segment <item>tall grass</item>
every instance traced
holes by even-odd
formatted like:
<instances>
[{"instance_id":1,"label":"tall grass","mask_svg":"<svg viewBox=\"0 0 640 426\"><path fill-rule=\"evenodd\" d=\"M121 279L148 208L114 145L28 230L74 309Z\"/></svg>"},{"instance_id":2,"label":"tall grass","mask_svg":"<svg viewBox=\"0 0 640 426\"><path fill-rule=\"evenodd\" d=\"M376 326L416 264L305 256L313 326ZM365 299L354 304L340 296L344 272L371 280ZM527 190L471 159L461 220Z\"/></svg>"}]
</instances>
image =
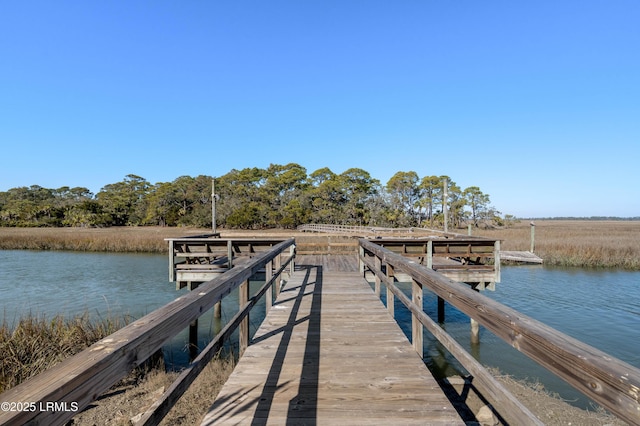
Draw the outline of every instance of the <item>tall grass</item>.
<instances>
[{"instance_id":1,"label":"tall grass","mask_svg":"<svg viewBox=\"0 0 640 426\"><path fill-rule=\"evenodd\" d=\"M535 240L535 252L542 257L547 265L566 266L620 268L631 270L640 270L640 221L551 220L536 221ZM69 250L82 251L137 252L166 253L168 249L167 238L208 233L208 229L155 227L119 227L99 229L71 228L0 228L0 249ZM474 229L473 234L502 240L502 250L530 250L530 230L529 221L522 221L510 227L498 229ZM293 231L268 230L248 232L225 230L225 237L248 237L255 236L288 237L296 235L302 245L310 242L312 234L300 234ZM319 234L313 244L323 235ZM464 229L458 232L466 233Z\"/></svg>"},{"instance_id":2,"label":"tall grass","mask_svg":"<svg viewBox=\"0 0 640 426\"><path fill-rule=\"evenodd\" d=\"M128 322L126 318L120 319L109 318L97 320L91 320L88 313L74 317L65 319L61 314L49 319L44 315L29 315L21 317L14 326L4 319L0 327L0 393L51 367L66 358L80 352L94 343L118 330Z\"/></svg>"},{"instance_id":3,"label":"tall grass","mask_svg":"<svg viewBox=\"0 0 640 426\"><path fill-rule=\"evenodd\" d=\"M85 228L7 228L0 227L0 249L56 250L119 252L134 252L167 253L168 245L164 238L177 237L199 233L206 233L207 230L188 229L184 228L142 227Z\"/></svg>"},{"instance_id":4,"label":"tall grass","mask_svg":"<svg viewBox=\"0 0 640 426\"><path fill-rule=\"evenodd\" d=\"M601 221L579 220L544 220L535 222L535 248L534 252L544 259L545 265L604 268L620 268L630 270L640 270L640 221ZM515 250L526 251L530 250L531 236L529 221L523 221L510 228L498 229L473 229L473 235L485 236L502 240L501 246L502 250Z\"/></svg>"}]
</instances>

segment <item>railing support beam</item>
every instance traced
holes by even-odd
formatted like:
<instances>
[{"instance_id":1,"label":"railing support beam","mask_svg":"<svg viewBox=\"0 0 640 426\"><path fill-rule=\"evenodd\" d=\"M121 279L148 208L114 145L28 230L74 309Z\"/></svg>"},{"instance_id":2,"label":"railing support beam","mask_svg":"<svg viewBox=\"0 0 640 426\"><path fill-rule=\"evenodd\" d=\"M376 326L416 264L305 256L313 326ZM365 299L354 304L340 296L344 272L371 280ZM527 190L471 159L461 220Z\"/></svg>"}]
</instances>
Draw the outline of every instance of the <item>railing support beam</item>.
<instances>
[{"instance_id":1,"label":"railing support beam","mask_svg":"<svg viewBox=\"0 0 640 426\"><path fill-rule=\"evenodd\" d=\"M414 349L421 358L423 358L423 326L416 315L412 314L412 344ZM422 310L423 304L423 289L422 284L412 278L412 302Z\"/></svg>"}]
</instances>

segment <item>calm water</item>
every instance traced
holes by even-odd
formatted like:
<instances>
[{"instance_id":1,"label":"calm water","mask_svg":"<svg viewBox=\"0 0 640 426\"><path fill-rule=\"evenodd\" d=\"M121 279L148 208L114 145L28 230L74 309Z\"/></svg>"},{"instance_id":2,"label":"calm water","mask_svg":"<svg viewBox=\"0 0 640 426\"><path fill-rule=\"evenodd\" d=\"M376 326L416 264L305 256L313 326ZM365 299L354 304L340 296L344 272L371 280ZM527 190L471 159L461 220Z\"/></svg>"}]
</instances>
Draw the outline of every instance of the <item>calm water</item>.
<instances>
[{"instance_id":1,"label":"calm water","mask_svg":"<svg viewBox=\"0 0 640 426\"><path fill-rule=\"evenodd\" d=\"M51 316L62 314L68 317L86 313L94 318L119 317L139 318L166 304L185 293L186 289L177 291L174 283L168 281L168 260L166 255L93 253L49 251L0 251L0 312L9 324L15 323L21 316L26 314ZM212 313L208 312L199 318L199 346L204 347L221 328L238 310L237 294L232 293L223 302L222 319L214 319ZM164 349L166 362L170 365L178 367L188 363L188 331L186 330L173 339ZM264 317L264 300L253 309L250 319L251 333L257 328ZM251 290L259 289L260 283L251 283Z\"/></svg>"},{"instance_id":2,"label":"calm water","mask_svg":"<svg viewBox=\"0 0 640 426\"><path fill-rule=\"evenodd\" d=\"M138 318L178 297L187 290L176 291L174 283L168 282L168 261L165 255L87 253L21 251L0 251L0 311L9 323L27 313L51 316L60 313L70 316L87 312L96 317L129 315ZM502 279L495 292L484 292L487 296L640 368L640 272L605 271L520 266L502 268ZM447 304L445 327L460 343L485 365L495 367L518 378L542 382L544 386L580 407L589 407L589 401L578 392L481 327L480 344L471 346L469 337L470 330L468 317ZM425 354L434 374L451 375L462 370L426 332L425 337ZM188 359L186 348L188 338L186 330L165 347L165 357L170 365L184 365ZM222 323L209 313L200 318L199 336L202 347L220 328ZM237 312L237 296L231 294L223 304L223 322ZM436 296L425 292L424 303L426 312L434 318L436 314ZM263 303L252 310L251 326L255 331L264 316ZM410 315L397 304L396 315L405 331L410 330ZM252 291L260 285L253 282Z\"/></svg>"}]
</instances>

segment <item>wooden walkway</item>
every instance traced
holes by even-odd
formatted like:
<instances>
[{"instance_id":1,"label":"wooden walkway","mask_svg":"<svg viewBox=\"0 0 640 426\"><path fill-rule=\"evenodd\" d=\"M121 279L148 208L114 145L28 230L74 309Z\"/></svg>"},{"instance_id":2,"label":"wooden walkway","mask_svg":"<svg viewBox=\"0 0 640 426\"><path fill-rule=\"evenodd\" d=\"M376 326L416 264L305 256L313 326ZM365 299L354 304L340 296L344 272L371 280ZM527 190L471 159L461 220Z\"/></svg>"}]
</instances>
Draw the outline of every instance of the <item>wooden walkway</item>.
<instances>
[{"instance_id":1,"label":"wooden walkway","mask_svg":"<svg viewBox=\"0 0 640 426\"><path fill-rule=\"evenodd\" d=\"M426 424L464 425L463 422L403 333L373 292L369 284L356 272L327 272L320 266L297 266L297 270L286 285L203 421L203 425L225 424L278 425L290 424L301 425Z\"/></svg>"},{"instance_id":2,"label":"wooden walkway","mask_svg":"<svg viewBox=\"0 0 640 426\"><path fill-rule=\"evenodd\" d=\"M501 251L500 254L501 260L508 261L518 262L523 263L530 263L541 264L543 263L543 259L536 255L528 251Z\"/></svg>"}]
</instances>

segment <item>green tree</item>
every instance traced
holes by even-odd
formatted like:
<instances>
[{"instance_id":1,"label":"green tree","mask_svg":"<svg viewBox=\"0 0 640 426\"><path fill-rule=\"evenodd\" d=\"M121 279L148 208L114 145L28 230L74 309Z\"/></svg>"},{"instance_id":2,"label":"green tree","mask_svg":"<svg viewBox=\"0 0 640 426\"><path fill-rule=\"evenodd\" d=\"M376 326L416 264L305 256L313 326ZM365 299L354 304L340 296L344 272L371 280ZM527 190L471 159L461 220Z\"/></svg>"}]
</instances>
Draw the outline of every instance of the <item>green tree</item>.
<instances>
[{"instance_id":1,"label":"green tree","mask_svg":"<svg viewBox=\"0 0 640 426\"><path fill-rule=\"evenodd\" d=\"M130 174L125 177L123 181L106 185L96 196L104 212L111 215L113 225L119 226L128 225L139 225L143 223L146 215L146 202L145 198L151 185L145 179L136 175Z\"/></svg>"},{"instance_id":2,"label":"green tree","mask_svg":"<svg viewBox=\"0 0 640 426\"><path fill-rule=\"evenodd\" d=\"M472 223L477 228L479 219L487 218L486 213L487 213L490 201L489 196L481 191L479 187L475 186L471 186L464 190L463 195L465 201L470 210Z\"/></svg>"},{"instance_id":3,"label":"green tree","mask_svg":"<svg viewBox=\"0 0 640 426\"><path fill-rule=\"evenodd\" d=\"M367 205L376 193L376 189L379 187L379 181L371 177L369 173L362 169L358 168L351 168L339 175L339 183L343 190L344 196L343 211L345 215L344 220L344 224L359 225L368 224L370 220L369 211Z\"/></svg>"},{"instance_id":4,"label":"green tree","mask_svg":"<svg viewBox=\"0 0 640 426\"><path fill-rule=\"evenodd\" d=\"M434 227L435 209L436 205L442 205L442 200L444 185L442 177L436 176L427 176L421 179L420 186L422 197L419 203L424 210L425 217L429 222L429 227Z\"/></svg>"},{"instance_id":5,"label":"green tree","mask_svg":"<svg viewBox=\"0 0 640 426\"><path fill-rule=\"evenodd\" d=\"M345 217L342 214L342 209L346 201L344 190L340 178L328 168L323 168L317 170L310 174L309 178L310 186L307 191L308 204L311 211L309 216L309 220L314 223L341 223Z\"/></svg>"},{"instance_id":6,"label":"green tree","mask_svg":"<svg viewBox=\"0 0 640 426\"><path fill-rule=\"evenodd\" d=\"M161 182L154 185L150 190L147 200L147 208L144 223L147 224L165 226L177 226L180 215L180 203L176 195L173 183Z\"/></svg>"},{"instance_id":7,"label":"green tree","mask_svg":"<svg viewBox=\"0 0 640 426\"><path fill-rule=\"evenodd\" d=\"M212 223L212 202L211 197L213 177L205 175L200 175L195 178L192 181L187 194L191 206L185 221L183 223L186 225L198 227L210 227Z\"/></svg>"},{"instance_id":8,"label":"green tree","mask_svg":"<svg viewBox=\"0 0 640 426\"><path fill-rule=\"evenodd\" d=\"M220 225L237 228L248 229L260 226L266 222L262 214L267 210L263 206L263 198L261 189L266 183L266 170L257 168L246 168L241 170L233 169L226 174L216 179L216 192L220 197L217 207L217 220Z\"/></svg>"},{"instance_id":9,"label":"green tree","mask_svg":"<svg viewBox=\"0 0 640 426\"><path fill-rule=\"evenodd\" d=\"M295 163L290 163L286 165L271 164L266 171L266 181L263 187L260 188L260 193L268 209L265 213L267 227L294 227L300 224L303 217L300 213L302 207L301 203L302 195L309 185L305 168ZM286 208L295 200L297 200L290 208ZM291 215L294 212L298 213Z\"/></svg>"},{"instance_id":10,"label":"green tree","mask_svg":"<svg viewBox=\"0 0 640 426\"><path fill-rule=\"evenodd\" d=\"M419 212L419 201L421 197L421 190L418 184L419 180L417 173L413 171L406 172L400 171L393 175L387 183L386 189L389 194L391 204L392 212L391 222L400 227L405 226L416 226L418 222Z\"/></svg>"},{"instance_id":11,"label":"green tree","mask_svg":"<svg viewBox=\"0 0 640 426\"><path fill-rule=\"evenodd\" d=\"M102 207L96 200L90 199L86 199L73 205L65 211L62 223L64 226L79 227L103 227L111 225L112 219L110 215L103 212Z\"/></svg>"}]
</instances>

